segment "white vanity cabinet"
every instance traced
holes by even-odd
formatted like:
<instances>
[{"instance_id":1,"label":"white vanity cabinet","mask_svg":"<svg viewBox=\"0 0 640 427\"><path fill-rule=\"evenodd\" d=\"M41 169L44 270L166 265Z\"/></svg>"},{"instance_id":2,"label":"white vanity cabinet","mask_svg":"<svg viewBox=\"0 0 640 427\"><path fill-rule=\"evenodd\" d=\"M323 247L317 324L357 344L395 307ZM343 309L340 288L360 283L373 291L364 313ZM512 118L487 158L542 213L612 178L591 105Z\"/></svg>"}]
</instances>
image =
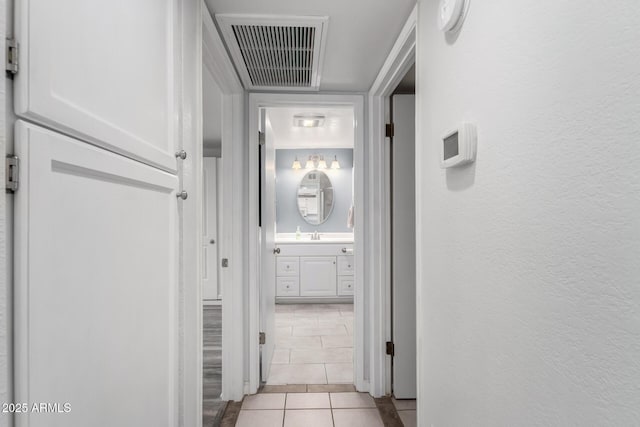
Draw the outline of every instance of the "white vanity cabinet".
<instances>
[{"instance_id":1,"label":"white vanity cabinet","mask_svg":"<svg viewBox=\"0 0 640 427\"><path fill-rule=\"evenodd\" d=\"M352 255L345 255L353 252L353 243L330 244L332 243L297 243L277 244L281 251L276 257L276 296L280 301L313 299L320 300L352 300L354 285L354 260Z\"/></svg>"}]
</instances>

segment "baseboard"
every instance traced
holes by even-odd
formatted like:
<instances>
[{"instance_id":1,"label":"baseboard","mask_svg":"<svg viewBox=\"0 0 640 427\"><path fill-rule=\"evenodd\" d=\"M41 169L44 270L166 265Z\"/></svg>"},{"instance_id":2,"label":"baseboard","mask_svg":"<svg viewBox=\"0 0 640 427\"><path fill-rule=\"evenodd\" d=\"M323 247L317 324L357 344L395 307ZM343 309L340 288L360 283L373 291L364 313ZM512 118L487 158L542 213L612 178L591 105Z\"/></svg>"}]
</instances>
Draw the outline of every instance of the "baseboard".
<instances>
[{"instance_id":1,"label":"baseboard","mask_svg":"<svg viewBox=\"0 0 640 427\"><path fill-rule=\"evenodd\" d=\"M336 303L353 304L353 296L347 296L345 297L276 297L276 304L313 304L326 303L324 304Z\"/></svg>"}]
</instances>

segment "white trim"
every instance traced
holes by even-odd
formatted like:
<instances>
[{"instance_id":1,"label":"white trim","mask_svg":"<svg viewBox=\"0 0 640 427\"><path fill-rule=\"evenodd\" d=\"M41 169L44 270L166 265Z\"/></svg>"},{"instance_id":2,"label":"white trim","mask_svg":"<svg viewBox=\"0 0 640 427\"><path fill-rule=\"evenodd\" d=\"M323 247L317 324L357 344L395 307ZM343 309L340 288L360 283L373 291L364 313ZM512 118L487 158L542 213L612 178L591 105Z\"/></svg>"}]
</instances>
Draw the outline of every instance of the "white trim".
<instances>
[{"instance_id":1,"label":"white trim","mask_svg":"<svg viewBox=\"0 0 640 427\"><path fill-rule=\"evenodd\" d=\"M364 287L365 280L364 253L366 234L364 208L364 180L365 176L364 151L365 124L364 115L364 97L360 95L296 94L274 94L252 93L249 97L249 147L258 147L258 139L259 107L296 106L327 106L346 105L353 106L356 125L355 130L354 160L355 200L354 254L355 258L355 280L354 313L355 317L354 344L354 380L357 391L369 391L368 372L365 373L365 336L364 331L365 319L364 300L367 296ZM257 150L249 150L249 160L248 164L249 174L249 230L249 337L256 337L249 349L249 393L256 393L260 384L259 373L259 346L258 342L259 324L259 240L257 220L258 216L258 161Z\"/></svg>"},{"instance_id":2,"label":"white trim","mask_svg":"<svg viewBox=\"0 0 640 427\"><path fill-rule=\"evenodd\" d=\"M390 298L390 239L389 208L388 197L390 190L389 185L388 152L384 129L388 116L388 98L406 73L415 62L417 5L411 13L392 49L381 69L369 92L369 134L368 161L370 166L368 172L369 191L368 195L369 227L368 262L369 282L371 286L370 315L370 368L371 372L370 383L371 388L370 393L375 397L383 396L391 391L390 357L385 355L385 342L389 340L391 335Z\"/></svg>"},{"instance_id":3,"label":"white trim","mask_svg":"<svg viewBox=\"0 0 640 427\"><path fill-rule=\"evenodd\" d=\"M423 150L424 144L420 143L415 143L416 175L415 189L416 199L416 260L423 260L422 249L427 246L423 244L422 209L422 195L423 169L418 167L419 163L424 157ZM422 397L426 397L427 378L425 373L422 368L420 363L423 359L423 341L417 338L416 352L417 368L416 366L417 389L417 426L425 419L427 400ZM415 89L416 95L416 141L423 141L422 135L423 135L420 118L423 114L423 106L420 95L420 82L421 64L422 60L420 56L419 41L421 39L420 32L420 25L417 25L416 32L416 85ZM419 308L425 306L422 302L424 298L422 285L424 275L421 263L416 262L416 337L424 337L423 325L425 325L426 313ZM420 6L418 5L418 17L420 14Z\"/></svg>"},{"instance_id":4,"label":"white trim","mask_svg":"<svg viewBox=\"0 0 640 427\"><path fill-rule=\"evenodd\" d=\"M244 190L245 158L244 152L245 104L245 93L210 14L206 11L203 15L203 64L216 82L223 94L221 178L222 182L221 203L219 246L218 260L229 259L229 267L220 269L221 288L224 301L222 308L222 399L240 401L246 392L245 381L245 367L243 356L246 352L245 311L246 313L244 267L246 266L244 240L246 219L237 212L245 212L245 201L239 195L246 194ZM205 4L202 10L207 11Z\"/></svg>"},{"instance_id":5,"label":"white trim","mask_svg":"<svg viewBox=\"0 0 640 427\"><path fill-rule=\"evenodd\" d=\"M0 203L0 257L3 261L0 267L0 402L14 402L13 376L14 372L13 317L14 313L13 306L13 247L14 195L6 192L3 196L4 203ZM3 159L8 154L14 154L13 137L13 125L15 121L15 116L13 112L13 82L5 75L0 85L0 143ZM13 35L13 1L0 0L0 33L4 39L0 41L0 51L6 52L6 38ZM0 416L0 427L14 426L14 414L9 413ZM3 161L0 167L0 176L5 176L5 165Z\"/></svg>"},{"instance_id":6,"label":"white trim","mask_svg":"<svg viewBox=\"0 0 640 427\"><path fill-rule=\"evenodd\" d=\"M197 426L202 424L202 382L203 378L202 361L202 299L200 282L201 274L201 247L202 225L199 220L202 215L202 69L201 61L202 53L202 3L181 0L176 3L178 27L176 34L176 127L176 137L179 141L180 148L188 153L187 159L178 162L178 174L180 178L180 187L188 192L190 198L179 205L180 231L180 279L178 293L180 312L180 352L179 361L180 385L179 424Z\"/></svg>"}]
</instances>

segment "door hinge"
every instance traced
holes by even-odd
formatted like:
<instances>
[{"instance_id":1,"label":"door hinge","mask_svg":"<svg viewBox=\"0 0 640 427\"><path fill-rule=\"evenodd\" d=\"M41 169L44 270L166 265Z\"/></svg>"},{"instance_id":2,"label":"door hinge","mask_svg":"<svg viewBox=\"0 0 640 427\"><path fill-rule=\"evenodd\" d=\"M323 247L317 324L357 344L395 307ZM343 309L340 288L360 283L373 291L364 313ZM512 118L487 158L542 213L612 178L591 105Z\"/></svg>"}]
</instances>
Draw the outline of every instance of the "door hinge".
<instances>
[{"instance_id":1,"label":"door hinge","mask_svg":"<svg viewBox=\"0 0 640 427\"><path fill-rule=\"evenodd\" d=\"M392 123L390 123L385 125L385 137L391 138L394 137L394 124Z\"/></svg>"},{"instance_id":2,"label":"door hinge","mask_svg":"<svg viewBox=\"0 0 640 427\"><path fill-rule=\"evenodd\" d=\"M221 266L224 268L227 268L229 266L229 262L228 258L222 258L221 262Z\"/></svg>"},{"instance_id":3,"label":"door hinge","mask_svg":"<svg viewBox=\"0 0 640 427\"><path fill-rule=\"evenodd\" d=\"M7 72L13 75L17 74L19 70L18 55L18 44L15 38L6 38L6 62L5 67Z\"/></svg>"},{"instance_id":4,"label":"door hinge","mask_svg":"<svg viewBox=\"0 0 640 427\"><path fill-rule=\"evenodd\" d=\"M259 344L262 345L266 343L266 336L265 332L260 332L259 335Z\"/></svg>"},{"instance_id":5,"label":"door hinge","mask_svg":"<svg viewBox=\"0 0 640 427\"><path fill-rule=\"evenodd\" d=\"M266 140L265 133L260 131L258 133L258 139L259 145L265 145Z\"/></svg>"},{"instance_id":6,"label":"door hinge","mask_svg":"<svg viewBox=\"0 0 640 427\"><path fill-rule=\"evenodd\" d=\"M19 158L14 155L8 155L6 158L6 191L9 193L13 193L17 191L19 186Z\"/></svg>"},{"instance_id":7,"label":"door hinge","mask_svg":"<svg viewBox=\"0 0 640 427\"><path fill-rule=\"evenodd\" d=\"M386 342L386 354L392 356L393 358L395 351L395 350L393 342Z\"/></svg>"}]
</instances>

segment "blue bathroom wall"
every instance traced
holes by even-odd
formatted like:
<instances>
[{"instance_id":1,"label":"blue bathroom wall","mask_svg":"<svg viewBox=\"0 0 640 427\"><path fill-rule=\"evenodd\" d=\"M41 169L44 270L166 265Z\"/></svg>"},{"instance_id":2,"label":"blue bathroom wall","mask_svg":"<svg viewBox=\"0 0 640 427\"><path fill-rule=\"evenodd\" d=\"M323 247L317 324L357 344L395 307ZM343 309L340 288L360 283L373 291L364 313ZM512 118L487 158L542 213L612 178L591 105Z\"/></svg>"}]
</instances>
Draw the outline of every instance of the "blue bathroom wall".
<instances>
[{"instance_id":1,"label":"blue bathroom wall","mask_svg":"<svg viewBox=\"0 0 640 427\"><path fill-rule=\"evenodd\" d=\"M325 149L317 150L295 149L276 149L276 231L280 233L293 233L298 225L303 233L316 231L323 232L353 232L347 225L348 211L352 203L353 149ZM323 155L328 167L336 154L341 168L336 170L327 169L323 171L327 174L332 183L335 201L333 210L326 222L320 225L308 224L299 213L297 205L297 190L300 182L308 170L304 169L307 158L314 154ZM291 167L296 155L303 168L295 171Z\"/></svg>"}]
</instances>

